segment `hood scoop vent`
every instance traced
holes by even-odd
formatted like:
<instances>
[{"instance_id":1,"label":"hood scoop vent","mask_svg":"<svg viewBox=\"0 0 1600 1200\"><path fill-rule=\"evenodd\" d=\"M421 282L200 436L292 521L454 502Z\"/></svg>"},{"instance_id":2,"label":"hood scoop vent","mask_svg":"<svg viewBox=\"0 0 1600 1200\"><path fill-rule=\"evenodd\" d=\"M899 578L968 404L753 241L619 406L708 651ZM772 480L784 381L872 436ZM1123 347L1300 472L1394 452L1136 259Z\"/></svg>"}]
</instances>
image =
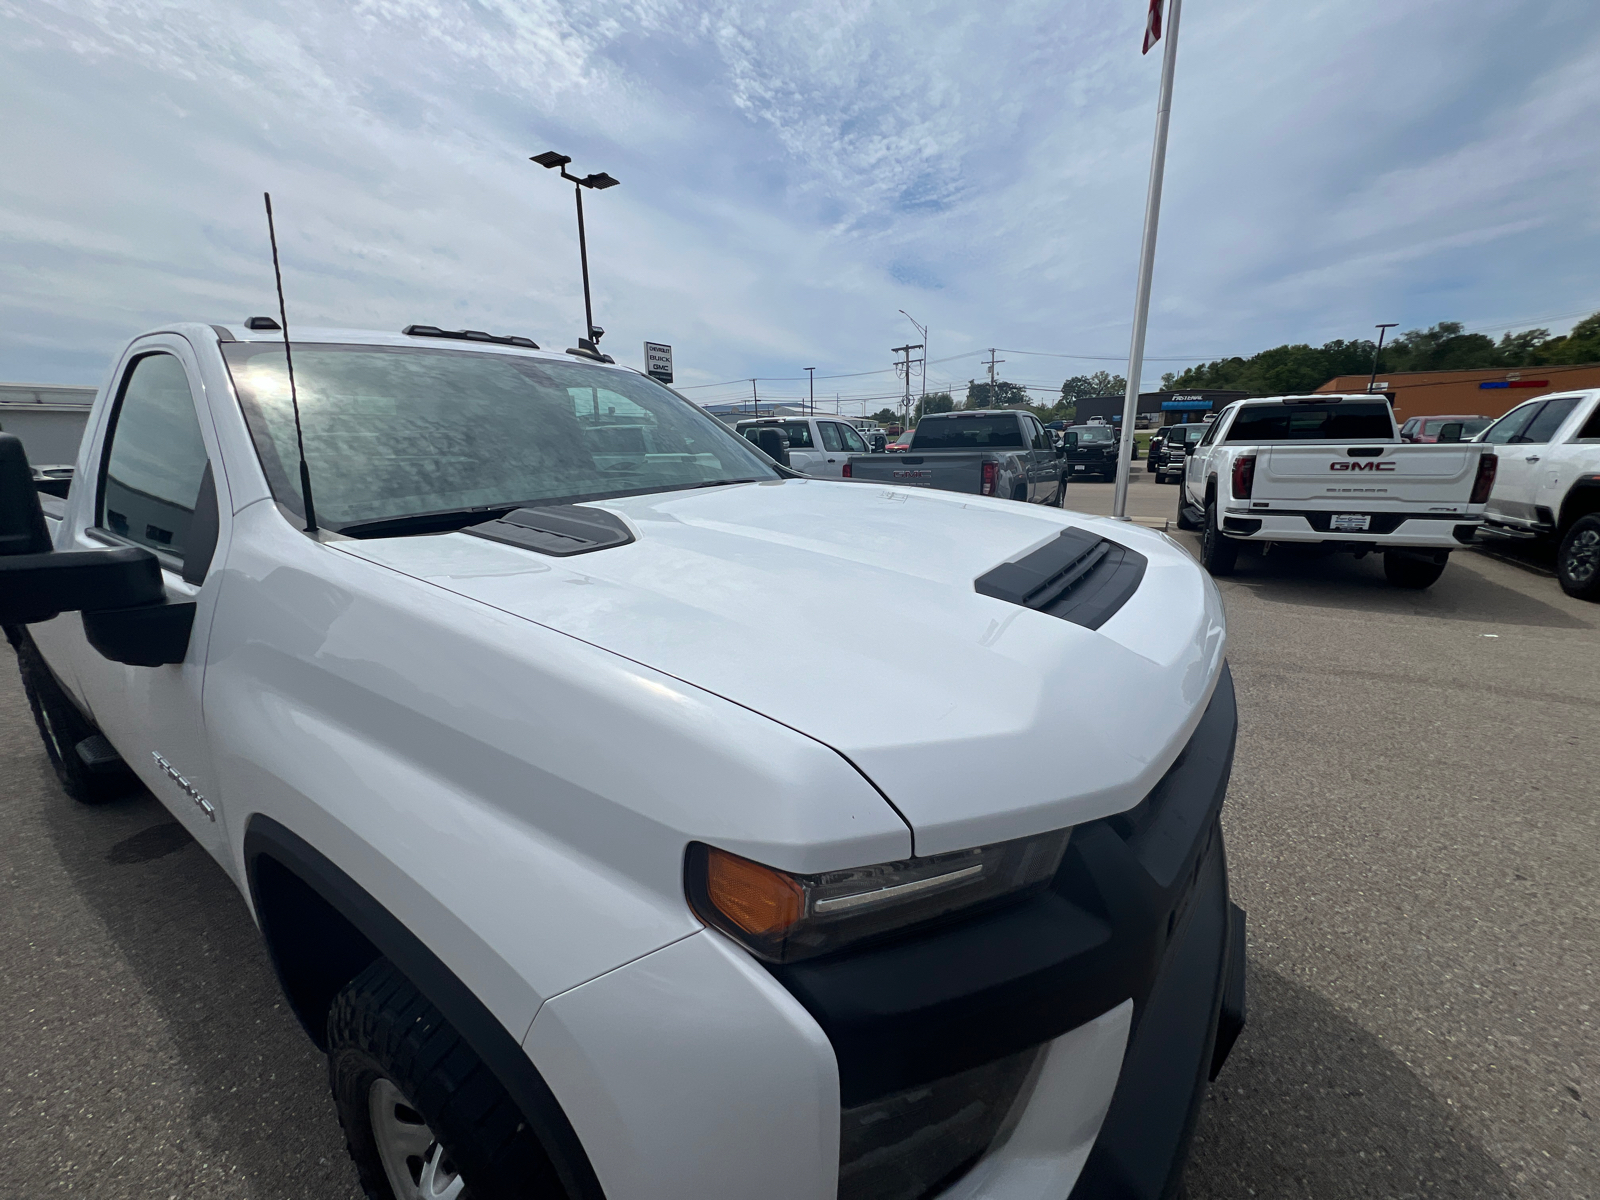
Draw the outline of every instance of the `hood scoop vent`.
<instances>
[{"instance_id":1,"label":"hood scoop vent","mask_svg":"<svg viewBox=\"0 0 1600 1200\"><path fill-rule=\"evenodd\" d=\"M562 557L592 552L631 543L636 540L627 525L616 515L605 510L573 505L557 505L537 508L519 508L496 520L477 525L461 531L471 535L532 550L548 555Z\"/></svg>"},{"instance_id":2,"label":"hood scoop vent","mask_svg":"<svg viewBox=\"0 0 1600 1200\"><path fill-rule=\"evenodd\" d=\"M974 587L978 593L1038 611L1093 630L1107 622L1137 590L1147 565L1146 557L1126 547L1083 530L1071 529L1063 531L1058 538L1014 562L1004 563L975 580Z\"/></svg>"}]
</instances>

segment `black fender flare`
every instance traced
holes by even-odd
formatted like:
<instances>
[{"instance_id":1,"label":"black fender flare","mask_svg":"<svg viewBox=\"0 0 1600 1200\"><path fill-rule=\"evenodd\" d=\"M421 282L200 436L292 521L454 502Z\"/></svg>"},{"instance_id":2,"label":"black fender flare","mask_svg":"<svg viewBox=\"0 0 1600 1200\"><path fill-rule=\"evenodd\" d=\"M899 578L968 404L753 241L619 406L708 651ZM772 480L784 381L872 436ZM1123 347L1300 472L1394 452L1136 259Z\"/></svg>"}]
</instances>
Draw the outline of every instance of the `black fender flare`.
<instances>
[{"instance_id":1,"label":"black fender flare","mask_svg":"<svg viewBox=\"0 0 1600 1200\"><path fill-rule=\"evenodd\" d=\"M519 1105L572 1200L604 1200L604 1194L584 1148L555 1095L511 1032L495 1017L468 987L416 936L353 879L303 839L272 818L258 812L249 819L242 843L252 906L263 928L274 970L287 997L294 998L281 968L260 892L262 865L268 859L316 894L405 975L452 1024ZM325 1038L296 1006L295 1013L319 1047L325 1049Z\"/></svg>"}]
</instances>

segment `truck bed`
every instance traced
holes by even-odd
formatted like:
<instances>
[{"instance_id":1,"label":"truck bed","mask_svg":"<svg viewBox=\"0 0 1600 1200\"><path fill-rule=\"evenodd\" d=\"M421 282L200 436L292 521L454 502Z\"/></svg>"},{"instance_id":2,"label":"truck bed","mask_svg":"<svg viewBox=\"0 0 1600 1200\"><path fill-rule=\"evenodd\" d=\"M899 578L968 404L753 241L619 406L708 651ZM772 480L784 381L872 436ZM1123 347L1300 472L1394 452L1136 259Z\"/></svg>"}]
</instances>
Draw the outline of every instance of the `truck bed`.
<instances>
[{"instance_id":1,"label":"truck bed","mask_svg":"<svg viewBox=\"0 0 1600 1200\"><path fill-rule=\"evenodd\" d=\"M981 492L982 464L986 461L997 461L1000 456L997 452L953 450L851 456L850 477L854 479L972 494Z\"/></svg>"}]
</instances>

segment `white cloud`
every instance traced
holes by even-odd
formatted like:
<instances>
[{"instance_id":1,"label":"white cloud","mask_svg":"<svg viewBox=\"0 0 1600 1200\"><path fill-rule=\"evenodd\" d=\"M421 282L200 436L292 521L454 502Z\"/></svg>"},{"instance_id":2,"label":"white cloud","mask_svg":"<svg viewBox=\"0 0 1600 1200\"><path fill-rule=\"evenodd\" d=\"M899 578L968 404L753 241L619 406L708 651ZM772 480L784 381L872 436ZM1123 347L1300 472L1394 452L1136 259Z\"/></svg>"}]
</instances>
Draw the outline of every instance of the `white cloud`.
<instances>
[{"instance_id":1,"label":"white cloud","mask_svg":"<svg viewBox=\"0 0 1600 1200\"><path fill-rule=\"evenodd\" d=\"M0 157L0 377L95 380L120 339L163 319L235 319L271 306L259 192L275 192L291 302L300 321L396 327L417 320L531 333L545 344L570 344L582 320L569 190L525 158L553 147L624 182L589 202L596 309L610 349L631 360L644 337L674 342L685 382L887 368L887 349L911 332L899 308L932 325L932 355L971 354L931 369L932 380L965 380L988 344L1114 355L1126 346L1158 62L1136 52L1143 5L1035 1L1007 4L641 0L366 0L350 9L293 0L237 6L201 0L0 1ZM1587 263L1599 247L1591 194L1600 147L1588 134L1600 73L1600 16L1581 0L1280 3L1234 0L1185 13L1150 353L1245 352L1281 341L1358 335L1380 318L1413 324L1600 308ZM1109 364L1011 356L1006 373L1034 383ZM890 391L892 375L838 381L850 393Z\"/></svg>"}]
</instances>

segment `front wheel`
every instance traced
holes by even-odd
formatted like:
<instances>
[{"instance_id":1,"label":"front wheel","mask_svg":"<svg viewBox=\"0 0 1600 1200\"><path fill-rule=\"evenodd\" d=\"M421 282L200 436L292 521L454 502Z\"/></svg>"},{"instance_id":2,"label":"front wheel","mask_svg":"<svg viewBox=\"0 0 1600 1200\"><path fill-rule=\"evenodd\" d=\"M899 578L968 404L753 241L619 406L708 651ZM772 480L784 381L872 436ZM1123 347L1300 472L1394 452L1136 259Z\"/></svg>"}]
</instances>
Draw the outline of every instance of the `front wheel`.
<instances>
[{"instance_id":1,"label":"front wheel","mask_svg":"<svg viewBox=\"0 0 1600 1200\"><path fill-rule=\"evenodd\" d=\"M1441 556L1437 559L1420 557L1400 551L1385 551L1384 556L1384 569L1386 578L1392 585L1406 589L1419 590L1429 587L1439 579L1447 564L1447 556Z\"/></svg>"},{"instance_id":2,"label":"front wheel","mask_svg":"<svg viewBox=\"0 0 1600 1200\"><path fill-rule=\"evenodd\" d=\"M1575 521L1562 539L1557 556L1557 573L1560 586L1569 595L1583 600L1600 601L1600 514L1589 514Z\"/></svg>"},{"instance_id":3,"label":"front wheel","mask_svg":"<svg viewBox=\"0 0 1600 1200\"><path fill-rule=\"evenodd\" d=\"M17 656L20 678L49 761L66 795L83 804L98 804L123 796L137 786L133 775L112 756L109 770L92 771L78 751L79 745L93 739L110 752L94 725L84 716L56 680L26 630L9 629Z\"/></svg>"},{"instance_id":4,"label":"front wheel","mask_svg":"<svg viewBox=\"0 0 1600 1200\"><path fill-rule=\"evenodd\" d=\"M338 1114L365 1196L370 1200L507 1200L529 1196L557 1200L568 1195L524 1118L497 1078L440 1013L387 959L379 958L345 987L332 1004L328 1019L328 1055L330 1082Z\"/></svg>"},{"instance_id":5,"label":"front wheel","mask_svg":"<svg viewBox=\"0 0 1600 1200\"><path fill-rule=\"evenodd\" d=\"M1176 526L1180 530L1193 532L1199 528L1187 515L1187 502L1186 491L1181 476L1178 481L1179 485L1177 507Z\"/></svg>"},{"instance_id":6,"label":"front wheel","mask_svg":"<svg viewBox=\"0 0 1600 1200\"><path fill-rule=\"evenodd\" d=\"M1224 536L1220 529L1215 500L1211 499L1206 504L1201 553L1202 563L1213 576L1223 576L1231 574L1235 568L1239 549L1238 543Z\"/></svg>"}]
</instances>

